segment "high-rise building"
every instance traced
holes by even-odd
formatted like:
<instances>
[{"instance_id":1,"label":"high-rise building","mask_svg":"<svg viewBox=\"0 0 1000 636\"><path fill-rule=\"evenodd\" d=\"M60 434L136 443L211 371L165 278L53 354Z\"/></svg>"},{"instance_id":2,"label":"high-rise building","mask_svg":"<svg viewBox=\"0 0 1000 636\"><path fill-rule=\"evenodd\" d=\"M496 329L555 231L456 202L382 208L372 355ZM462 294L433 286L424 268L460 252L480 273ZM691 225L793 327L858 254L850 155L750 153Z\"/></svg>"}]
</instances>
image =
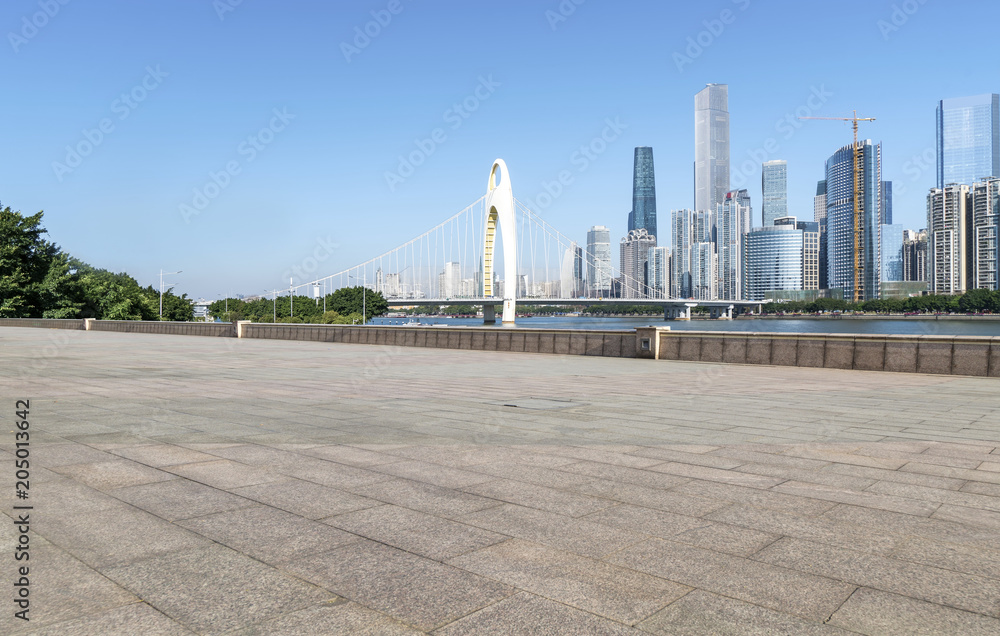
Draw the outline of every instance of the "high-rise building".
<instances>
[{"instance_id":1,"label":"high-rise building","mask_svg":"<svg viewBox=\"0 0 1000 636\"><path fill-rule=\"evenodd\" d=\"M628 236L621 239L620 251L622 286L621 298L649 298L649 274L648 261L649 249L656 246L656 237L650 235L643 227L629 232Z\"/></svg>"},{"instance_id":2,"label":"high-rise building","mask_svg":"<svg viewBox=\"0 0 1000 636\"><path fill-rule=\"evenodd\" d=\"M716 239L716 228L715 224L716 216L713 210L701 210L693 212L692 219L692 242L707 242L714 243Z\"/></svg>"},{"instance_id":3,"label":"high-rise building","mask_svg":"<svg viewBox=\"0 0 1000 636\"><path fill-rule=\"evenodd\" d=\"M971 190L972 202L972 247L975 261L973 287L983 289L996 290L1000 289L1000 279L998 279L998 265L1000 265L1000 252L998 252L998 235L1000 228L1000 177L974 183Z\"/></svg>"},{"instance_id":4,"label":"high-rise building","mask_svg":"<svg viewBox=\"0 0 1000 636\"><path fill-rule=\"evenodd\" d=\"M904 281L911 282L926 282L928 278L927 270L928 236L926 228L919 231L903 230L903 271Z\"/></svg>"},{"instance_id":5,"label":"high-rise building","mask_svg":"<svg viewBox=\"0 0 1000 636\"><path fill-rule=\"evenodd\" d=\"M827 269L828 265L827 246L827 209L826 200L827 184L825 179L817 182L816 194L814 197L814 220L819 226L819 289L826 289L829 287Z\"/></svg>"},{"instance_id":6,"label":"high-rise building","mask_svg":"<svg viewBox=\"0 0 1000 636\"><path fill-rule=\"evenodd\" d=\"M775 218L787 217L787 162L783 160L763 161L762 168L762 210L763 226L773 225Z\"/></svg>"},{"instance_id":7,"label":"high-rise building","mask_svg":"<svg viewBox=\"0 0 1000 636\"><path fill-rule=\"evenodd\" d=\"M586 279L588 284L590 297L597 298L609 298L611 293L612 267L612 257L610 231L606 226L594 226L588 231L587 240L587 254L586 258L587 270Z\"/></svg>"},{"instance_id":8,"label":"high-rise building","mask_svg":"<svg viewBox=\"0 0 1000 636\"><path fill-rule=\"evenodd\" d=\"M752 209L749 195L745 189L727 193L726 198L718 213L717 234L718 274L719 278L718 289L718 298L725 300L742 300L743 287L742 282L743 268L742 264L744 236L752 229Z\"/></svg>"},{"instance_id":9,"label":"high-rise building","mask_svg":"<svg viewBox=\"0 0 1000 636\"><path fill-rule=\"evenodd\" d=\"M565 250L560 272L560 298L575 298L580 297L583 293L583 251L575 242L571 242L569 249Z\"/></svg>"},{"instance_id":10,"label":"high-rise building","mask_svg":"<svg viewBox=\"0 0 1000 636\"><path fill-rule=\"evenodd\" d=\"M672 262L671 281L671 298L688 298L692 297L691 284L691 272L690 268L691 248L693 242L693 221L694 213L691 209L672 210L671 226L672 230L671 247Z\"/></svg>"},{"instance_id":11,"label":"high-rise building","mask_svg":"<svg viewBox=\"0 0 1000 636\"><path fill-rule=\"evenodd\" d=\"M387 298L398 298L402 296L401 292L400 273L388 273L385 278L385 294Z\"/></svg>"},{"instance_id":12,"label":"high-rise building","mask_svg":"<svg viewBox=\"0 0 1000 636\"><path fill-rule=\"evenodd\" d=\"M795 228L803 232L803 285L802 289L807 290L819 289L820 259L820 223L800 221L795 220ZM774 223L778 224L779 220ZM794 219L796 217L788 217Z\"/></svg>"},{"instance_id":13,"label":"high-rise building","mask_svg":"<svg viewBox=\"0 0 1000 636\"><path fill-rule=\"evenodd\" d=\"M715 300L718 296L717 284L718 280L717 271L717 265L718 259L712 242L696 242L691 245L690 252L690 270L692 297L699 300Z\"/></svg>"},{"instance_id":14,"label":"high-rise building","mask_svg":"<svg viewBox=\"0 0 1000 636\"><path fill-rule=\"evenodd\" d=\"M709 84L695 95L695 117L694 210L713 211L724 202L725 194L729 191L730 175L730 124L728 108L728 84Z\"/></svg>"},{"instance_id":15,"label":"high-rise building","mask_svg":"<svg viewBox=\"0 0 1000 636\"><path fill-rule=\"evenodd\" d=\"M635 147L634 154L633 183L632 209L629 215L629 231L637 229L645 229L650 236L657 236L657 226L655 184L653 156L652 147Z\"/></svg>"},{"instance_id":16,"label":"high-rise building","mask_svg":"<svg viewBox=\"0 0 1000 636\"><path fill-rule=\"evenodd\" d=\"M1000 93L972 96L940 100L936 110L937 189L942 189L953 183L969 185L989 177L1000 177Z\"/></svg>"},{"instance_id":17,"label":"high-rise building","mask_svg":"<svg viewBox=\"0 0 1000 636\"><path fill-rule=\"evenodd\" d=\"M880 191L880 201L879 206L881 217L880 224L885 225L892 225L892 181L882 181Z\"/></svg>"},{"instance_id":18,"label":"high-rise building","mask_svg":"<svg viewBox=\"0 0 1000 636\"><path fill-rule=\"evenodd\" d=\"M962 184L949 184L944 189L932 188L927 199L929 292L936 294L961 294L967 290L971 271L971 260L968 253L970 216L969 205L969 186Z\"/></svg>"},{"instance_id":19,"label":"high-rise building","mask_svg":"<svg viewBox=\"0 0 1000 636\"><path fill-rule=\"evenodd\" d=\"M649 249L647 259L648 265L650 292L651 296L655 298L664 298L669 297L670 291L670 252L668 248L664 247L653 247Z\"/></svg>"},{"instance_id":20,"label":"high-rise building","mask_svg":"<svg viewBox=\"0 0 1000 636\"><path fill-rule=\"evenodd\" d=\"M439 297L445 299L454 298L460 296L461 292L461 270L459 262L447 262L443 271L439 273Z\"/></svg>"},{"instance_id":21,"label":"high-rise building","mask_svg":"<svg viewBox=\"0 0 1000 636\"><path fill-rule=\"evenodd\" d=\"M903 235L904 229L902 225L883 224L880 229L881 248L880 253L881 266L880 280L884 282L904 281L903 258Z\"/></svg>"},{"instance_id":22,"label":"high-rise building","mask_svg":"<svg viewBox=\"0 0 1000 636\"><path fill-rule=\"evenodd\" d=\"M785 290L799 290L804 288L803 255L806 232L797 228L795 217L786 217L774 225L754 229L745 236L744 283L744 298L748 300L764 300L768 291ZM813 242L818 243L818 233L813 233Z\"/></svg>"},{"instance_id":23,"label":"high-rise building","mask_svg":"<svg viewBox=\"0 0 1000 636\"><path fill-rule=\"evenodd\" d=\"M867 140L859 143L861 147L863 172L861 185L860 217L855 220L854 145L846 145L833 154L826 162L827 244L827 280L829 288L843 288L845 300L867 300L877 298L879 293L879 272L880 227L881 145Z\"/></svg>"}]
</instances>

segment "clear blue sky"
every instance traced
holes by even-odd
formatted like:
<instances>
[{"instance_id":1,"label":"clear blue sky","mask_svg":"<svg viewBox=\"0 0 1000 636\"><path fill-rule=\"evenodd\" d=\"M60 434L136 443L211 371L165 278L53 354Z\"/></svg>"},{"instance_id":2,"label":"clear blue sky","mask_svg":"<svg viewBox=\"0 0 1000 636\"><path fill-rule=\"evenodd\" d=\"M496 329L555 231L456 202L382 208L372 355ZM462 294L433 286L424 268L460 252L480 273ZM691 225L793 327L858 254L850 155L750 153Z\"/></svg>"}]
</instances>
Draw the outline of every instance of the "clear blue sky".
<instances>
[{"instance_id":1,"label":"clear blue sky","mask_svg":"<svg viewBox=\"0 0 1000 636\"><path fill-rule=\"evenodd\" d=\"M212 298L230 291L249 294L288 283L281 276L327 242L334 244L320 270L335 272L401 244L482 196L491 161L502 156L509 166L516 198L532 202L565 169L574 180L542 213L554 226L582 243L591 224L609 225L615 242L626 230L634 146L653 146L660 228L668 228L670 209L692 206L693 95L708 82L729 84L734 185L748 187L759 215L761 159L788 160L790 214L811 219L814 188L829 154L851 140L849 124L804 121L799 129L778 122L790 114L875 116L878 121L862 125L862 135L883 143L883 177L895 181L895 221L913 229L925 226L925 193L934 183L934 110L938 99L999 91L996 36L1000 5L991 2L716 0L697 2L569 0L491 2L443 1L87 0L5 0L0 7L3 102L0 201L26 213L43 210L51 238L69 252L97 266L133 274L143 285L156 283L158 270L179 271L177 291ZM413 174L390 187L385 176L439 128L438 143ZM602 134L609 119L625 125L605 150L584 165L573 153ZM227 164L238 169L197 215L181 213ZM87 136L98 141L86 157L67 156L67 145L87 151ZM740 165L755 156L742 184ZM464 100L476 110L455 111ZM354 41L367 28L375 37Z\"/></svg>"}]
</instances>

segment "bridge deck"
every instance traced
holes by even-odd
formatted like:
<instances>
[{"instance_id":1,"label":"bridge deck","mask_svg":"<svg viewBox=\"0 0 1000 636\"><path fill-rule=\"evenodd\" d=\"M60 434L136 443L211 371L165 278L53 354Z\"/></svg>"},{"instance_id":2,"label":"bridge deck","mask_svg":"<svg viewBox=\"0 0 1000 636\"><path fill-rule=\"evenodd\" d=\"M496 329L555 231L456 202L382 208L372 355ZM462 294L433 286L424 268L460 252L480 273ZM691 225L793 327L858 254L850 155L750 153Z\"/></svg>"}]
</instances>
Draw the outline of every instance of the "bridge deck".
<instances>
[{"instance_id":1,"label":"bridge deck","mask_svg":"<svg viewBox=\"0 0 1000 636\"><path fill-rule=\"evenodd\" d=\"M993 379L445 350L7 328L0 330L0 374L6 397L0 416L13 431L14 399L31 399L31 628L60 633L328 633L633 633L627 629L676 633L840 633L999 633L1000 620L1000 397ZM8 610L0 616L0 633L15 634L29 629ZM4 434L4 466L13 471L13 433ZM13 550L17 526L0 523L2 542Z\"/></svg>"}]
</instances>

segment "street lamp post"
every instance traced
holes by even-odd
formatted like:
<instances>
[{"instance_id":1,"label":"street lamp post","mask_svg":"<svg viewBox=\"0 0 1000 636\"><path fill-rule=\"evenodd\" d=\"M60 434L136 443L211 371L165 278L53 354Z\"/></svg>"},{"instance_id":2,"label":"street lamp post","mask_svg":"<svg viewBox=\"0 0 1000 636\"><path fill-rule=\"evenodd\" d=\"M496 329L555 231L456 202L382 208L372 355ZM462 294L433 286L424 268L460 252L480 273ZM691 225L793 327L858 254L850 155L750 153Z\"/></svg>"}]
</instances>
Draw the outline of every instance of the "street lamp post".
<instances>
[{"instance_id":1,"label":"street lamp post","mask_svg":"<svg viewBox=\"0 0 1000 636\"><path fill-rule=\"evenodd\" d=\"M363 280L364 282L362 287L363 309L363 325L366 324L366 271L365 271ZM356 280L356 276L347 275L351 278Z\"/></svg>"},{"instance_id":2,"label":"street lamp post","mask_svg":"<svg viewBox=\"0 0 1000 636\"><path fill-rule=\"evenodd\" d=\"M163 297L164 288L163 275L172 275L182 273L182 271L170 272L165 274L161 267L160 274L160 285L159 292L160 290L159 309L159 317L162 321Z\"/></svg>"},{"instance_id":3,"label":"street lamp post","mask_svg":"<svg viewBox=\"0 0 1000 636\"><path fill-rule=\"evenodd\" d=\"M272 322L276 324L276 298L277 294L276 290L272 290L273 294L273 315ZM264 292L268 294L268 290L265 289Z\"/></svg>"}]
</instances>

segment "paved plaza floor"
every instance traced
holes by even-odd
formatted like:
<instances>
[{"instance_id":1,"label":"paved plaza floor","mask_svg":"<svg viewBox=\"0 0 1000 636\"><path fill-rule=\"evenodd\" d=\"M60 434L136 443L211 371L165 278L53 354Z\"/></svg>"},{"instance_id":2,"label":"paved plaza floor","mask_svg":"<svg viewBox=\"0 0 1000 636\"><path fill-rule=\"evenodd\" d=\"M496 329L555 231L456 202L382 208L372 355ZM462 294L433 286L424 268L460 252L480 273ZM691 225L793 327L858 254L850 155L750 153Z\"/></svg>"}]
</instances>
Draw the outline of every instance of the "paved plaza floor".
<instances>
[{"instance_id":1,"label":"paved plaza floor","mask_svg":"<svg viewBox=\"0 0 1000 636\"><path fill-rule=\"evenodd\" d=\"M5 328L0 330L1 512L14 518L14 505L32 505L26 539L11 518L0 523L1 634L10 634L694 634L999 634L1000 625L1000 383L997 379L281 341ZM30 486L28 499L15 499L15 444L18 399L30 399ZM15 546L30 540L30 623L14 618Z\"/></svg>"}]
</instances>

